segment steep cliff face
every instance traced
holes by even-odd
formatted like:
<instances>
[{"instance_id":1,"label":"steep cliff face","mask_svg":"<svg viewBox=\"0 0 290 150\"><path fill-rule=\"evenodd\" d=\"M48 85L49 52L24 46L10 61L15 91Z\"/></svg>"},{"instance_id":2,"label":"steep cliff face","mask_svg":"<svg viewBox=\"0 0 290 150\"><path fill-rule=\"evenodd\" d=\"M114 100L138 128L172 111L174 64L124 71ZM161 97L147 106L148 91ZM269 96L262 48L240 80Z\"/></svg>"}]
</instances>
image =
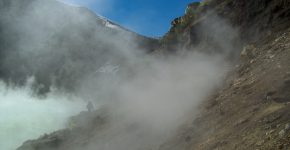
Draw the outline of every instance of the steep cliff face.
<instances>
[{"instance_id":1,"label":"steep cliff face","mask_svg":"<svg viewBox=\"0 0 290 150\"><path fill-rule=\"evenodd\" d=\"M176 19L172 22L172 26L171 30L167 33L163 39L163 43L165 47L172 49L173 51L180 47L179 45L181 45L189 47L193 45L195 46L203 42L211 42L208 37L213 36L211 31L206 31L202 30L202 26L210 20L218 17L228 23L232 27L238 31L239 37L243 43L247 43L259 40L265 38L273 33L282 31L288 28L289 24L289 16L290 18L289 9L289 1L281 0L276 1L268 0L253 1L233 0L212 0L208 1L204 1L200 3L196 2L188 6L187 10L185 15ZM216 30L222 28L222 26L217 26ZM222 36L229 36L225 32ZM214 44L213 42L208 44Z\"/></svg>"}]
</instances>

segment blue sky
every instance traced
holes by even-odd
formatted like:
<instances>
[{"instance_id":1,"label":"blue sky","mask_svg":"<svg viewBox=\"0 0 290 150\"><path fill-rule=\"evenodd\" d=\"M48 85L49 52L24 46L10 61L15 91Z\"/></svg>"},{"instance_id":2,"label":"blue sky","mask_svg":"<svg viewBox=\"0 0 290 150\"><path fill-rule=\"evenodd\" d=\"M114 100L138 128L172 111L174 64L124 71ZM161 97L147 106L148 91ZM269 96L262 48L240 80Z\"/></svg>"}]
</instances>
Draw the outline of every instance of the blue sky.
<instances>
[{"instance_id":1,"label":"blue sky","mask_svg":"<svg viewBox=\"0 0 290 150\"><path fill-rule=\"evenodd\" d=\"M124 27L143 35L153 37L159 37L165 34L169 30L171 21L175 18L183 15L186 7L189 3L200 0L62 0L68 3L85 6L92 10L96 13L109 19L114 22L123 26Z\"/></svg>"}]
</instances>

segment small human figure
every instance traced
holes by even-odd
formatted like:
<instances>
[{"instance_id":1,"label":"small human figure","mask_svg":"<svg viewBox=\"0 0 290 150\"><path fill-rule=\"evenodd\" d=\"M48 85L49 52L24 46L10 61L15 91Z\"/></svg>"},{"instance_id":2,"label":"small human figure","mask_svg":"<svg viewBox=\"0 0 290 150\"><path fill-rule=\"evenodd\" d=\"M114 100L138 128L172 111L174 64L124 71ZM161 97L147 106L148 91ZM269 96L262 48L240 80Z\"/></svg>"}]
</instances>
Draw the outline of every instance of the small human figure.
<instances>
[{"instance_id":1,"label":"small human figure","mask_svg":"<svg viewBox=\"0 0 290 150\"><path fill-rule=\"evenodd\" d=\"M92 112L94 110L94 106L92 102L90 101L89 101L86 107L87 107L88 111L88 112Z\"/></svg>"}]
</instances>

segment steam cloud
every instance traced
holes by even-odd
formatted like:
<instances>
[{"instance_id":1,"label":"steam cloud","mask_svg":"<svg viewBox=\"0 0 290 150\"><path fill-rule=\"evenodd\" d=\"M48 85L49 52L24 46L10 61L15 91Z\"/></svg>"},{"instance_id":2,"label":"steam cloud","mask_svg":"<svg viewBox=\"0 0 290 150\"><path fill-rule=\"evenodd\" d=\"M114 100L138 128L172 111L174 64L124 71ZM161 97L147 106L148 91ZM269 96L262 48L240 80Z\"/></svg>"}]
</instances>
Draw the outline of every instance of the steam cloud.
<instances>
[{"instance_id":1,"label":"steam cloud","mask_svg":"<svg viewBox=\"0 0 290 150\"><path fill-rule=\"evenodd\" d=\"M140 48L138 38L133 34L126 31L111 29L104 27L103 20L99 19L84 8L66 6L55 1L46 1L30 0L26 2L13 0L3 2L0 6L6 9L1 9L1 26L7 30L1 32L1 39L4 44L1 48L2 59L0 75L4 82L1 87L7 94L1 93L1 119L0 131L4 131L0 138L7 150L17 147L20 142L63 127L64 123L68 117L82 110L84 101L92 101L99 106L107 109L106 127L101 130L92 130L88 140L85 145L79 147L70 143L63 149L78 150L93 150L97 149L108 150L133 150L151 148L157 148L170 137L174 135L179 126L191 116L197 113L197 106L216 88L221 84L230 66L226 60L230 57L234 57L236 35L234 30L223 21L214 17L205 22L200 30L208 35L215 47L207 46L203 43L175 56L157 56L148 54ZM35 80L28 89L24 86L29 76L34 76ZM21 131L26 130L25 135L21 137L12 132L12 128ZM44 100L29 96L30 92L45 96ZM66 101L72 93L79 102L72 102ZM53 92L52 87L59 93L67 93L62 96L48 94ZM219 49L220 53L209 53ZM6 84L15 88L4 88ZM224 34L228 34L227 38L222 38ZM2 116L5 112L10 115ZM51 124L57 120L58 124ZM35 125L33 130L31 124Z\"/></svg>"},{"instance_id":2,"label":"steam cloud","mask_svg":"<svg viewBox=\"0 0 290 150\"><path fill-rule=\"evenodd\" d=\"M34 97L28 83L25 87L9 87L4 83L0 81L0 119L0 149L5 150L11 150L15 149L25 141L29 139L37 138L43 134L55 131L66 127L67 120L71 115L75 115L84 109L84 103L76 98L76 97L64 95L59 93L50 93L47 97L43 99L35 96Z\"/></svg>"}]
</instances>

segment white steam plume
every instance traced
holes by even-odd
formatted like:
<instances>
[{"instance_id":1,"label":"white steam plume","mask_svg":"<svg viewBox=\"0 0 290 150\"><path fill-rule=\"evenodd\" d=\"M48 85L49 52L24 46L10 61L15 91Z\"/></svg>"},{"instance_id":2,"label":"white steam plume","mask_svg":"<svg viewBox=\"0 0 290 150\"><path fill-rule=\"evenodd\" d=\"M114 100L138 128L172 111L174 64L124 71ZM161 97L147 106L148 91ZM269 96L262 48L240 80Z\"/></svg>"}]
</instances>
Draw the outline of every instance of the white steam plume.
<instances>
[{"instance_id":1,"label":"white steam plume","mask_svg":"<svg viewBox=\"0 0 290 150\"><path fill-rule=\"evenodd\" d=\"M235 50L234 42L236 37L235 31L223 21L215 18L204 25L200 31L205 33L214 45L210 46L200 45L189 50L194 52L185 52L179 55L162 57L145 54L138 47L135 37L127 32L118 32L104 28L97 23L96 17L84 9L64 6L59 7L61 4L35 0L29 5L27 10L16 19L8 19L6 28L19 34L18 40L13 43L17 52L8 53L5 63L8 69L25 74L23 78L31 74L36 76L36 80L40 82L36 89L41 88L44 84L55 85L61 91L66 88L74 88L70 92L87 101L92 101L99 106L103 106L108 109L106 118L107 124L102 130L89 130L90 135L80 132L79 136L72 137L76 141L81 142L83 138L88 139L85 144L69 143L62 143L67 146L59 148L63 150L93 150L97 149L106 150L136 150L150 148L156 148L174 134L177 130L189 117L194 118L198 105L216 88L221 84L230 66L226 60ZM3 110L11 113L11 115L28 114L22 118L8 116L4 117L4 126L0 126L0 130L10 131L9 127L14 126L8 120L24 123L23 130L28 130L27 123L27 117L36 123L36 127L41 127L39 134L60 128L67 117L80 110L77 103L67 104L66 97L52 97L48 94L47 101L35 101L36 98L30 97L26 90L16 89L8 90L8 95L3 94ZM54 124L48 127L41 124L44 117L52 120L56 119L60 124ZM17 138L17 134L11 134L11 139L5 139L7 144ZM29 132L25 138L29 139L39 136ZM6 17L13 15L14 10L10 11ZM16 95L21 95L20 99L13 99ZM30 108L22 111L18 107ZM14 61L17 65L8 63ZM98 126L95 124L87 126ZM225 34L228 38L223 38ZM25 103L26 99L30 102ZM214 32L218 30L222 32ZM201 44L208 44L207 42Z\"/></svg>"},{"instance_id":2,"label":"white steam plume","mask_svg":"<svg viewBox=\"0 0 290 150\"><path fill-rule=\"evenodd\" d=\"M14 150L20 145L27 140L37 138L42 135L46 133L47 134L60 129L64 129L66 126L66 121L70 116L75 115L81 111L85 109L84 103L78 100L72 96L61 95L57 94L50 94L45 98L40 98L32 95L31 87L27 86L22 88L13 87L9 87L4 83L0 81L0 148L2 150Z\"/></svg>"}]
</instances>

